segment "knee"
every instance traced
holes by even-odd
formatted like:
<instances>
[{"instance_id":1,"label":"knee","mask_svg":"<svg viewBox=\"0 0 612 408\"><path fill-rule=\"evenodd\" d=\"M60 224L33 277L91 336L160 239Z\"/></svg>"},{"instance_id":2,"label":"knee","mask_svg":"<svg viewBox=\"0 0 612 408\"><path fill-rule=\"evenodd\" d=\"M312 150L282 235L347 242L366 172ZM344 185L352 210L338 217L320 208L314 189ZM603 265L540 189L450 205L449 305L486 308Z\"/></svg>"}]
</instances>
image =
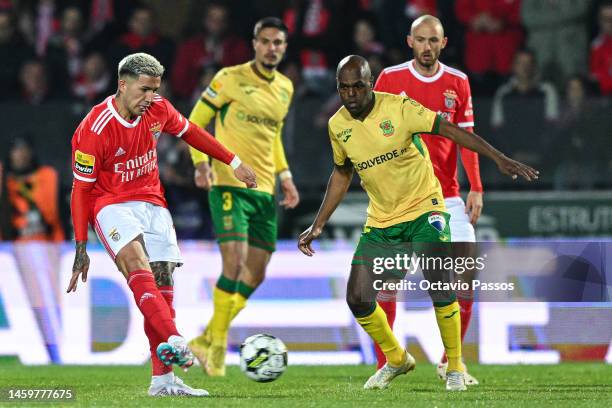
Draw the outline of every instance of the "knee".
<instances>
[{"instance_id":1,"label":"knee","mask_svg":"<svg viewBox=\"0 0 612 408\"><path fill-rule=\"evenodd\" d=\"M240 254L233 254L223 259L223 268L226 275L232 276L237 278L242 272L246 267L246 263L244 257Z\"/></svg>"},{"instance_id":2,"label":"knee","mask_svg":"<svg viewBox=\"0 0 612 408\"><path fill-rule=\"evenodd\" d=\"M259 271L249 270L250 273L243 275L243 278L249 286L256 288L257 287L264 281L265 277L265 270L263 271Z\"/></svg>"},{"instance_id":3,"label":"knee","mask_svg":"<svg viewBox=\"0 0 612 408\"><path fill-rule=\"evenodd\" d=\"M131 272L136 270L149 269L149 264L147 259L143 256L139 254L133 253L129 253L123 254L119 253L116 259L116 263L122 272L127 273Z\"/></svg>"},{"instance_id":4,"label":"knee","mask_svg":"<svg viewBox=\"0 0 612 408\"><path fill-rule=\"evenodd\" d=\"M359 317L365 316L369 314L375 307L375 303L373 299L364 299L362 295L359 291L352 288L348 288L346 296L346 301L349 308L354 316Z\"/></svg>"},{"instance_id":5,"label":"knee","mask_svg":"<svg viewBox=\"0 0 612 408\"><path fill-rule=\"evenodd\" d=\"M127 276L128 273L136 270L149 269L150 267L145 249L141 237L138 237L126 245L119 251L115 259L115 263L123 274Z\"/></svg>"}]
</instances>

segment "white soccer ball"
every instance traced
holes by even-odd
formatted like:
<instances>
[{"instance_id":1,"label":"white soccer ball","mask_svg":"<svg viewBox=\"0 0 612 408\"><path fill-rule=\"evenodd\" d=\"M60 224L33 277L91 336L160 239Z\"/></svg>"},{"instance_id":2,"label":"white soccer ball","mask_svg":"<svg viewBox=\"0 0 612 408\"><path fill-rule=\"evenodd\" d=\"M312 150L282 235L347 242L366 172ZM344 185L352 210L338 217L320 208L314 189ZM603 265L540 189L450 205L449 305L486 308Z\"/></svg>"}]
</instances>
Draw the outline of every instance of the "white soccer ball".
<instances>
[{"instance_id":1,"label":"white soccer ball","mask_svg":"<svg viewBox=\"0 0 612 408\"><path fill-rule=\"evenodd\" d=\"M284 343L279 339L271 335L265 334L257 334L247 338L240 347L240 367L247 377L258 382L268 382L276 380L285 370L287 366L287 349Z\"/></svg>"}]
</instances>

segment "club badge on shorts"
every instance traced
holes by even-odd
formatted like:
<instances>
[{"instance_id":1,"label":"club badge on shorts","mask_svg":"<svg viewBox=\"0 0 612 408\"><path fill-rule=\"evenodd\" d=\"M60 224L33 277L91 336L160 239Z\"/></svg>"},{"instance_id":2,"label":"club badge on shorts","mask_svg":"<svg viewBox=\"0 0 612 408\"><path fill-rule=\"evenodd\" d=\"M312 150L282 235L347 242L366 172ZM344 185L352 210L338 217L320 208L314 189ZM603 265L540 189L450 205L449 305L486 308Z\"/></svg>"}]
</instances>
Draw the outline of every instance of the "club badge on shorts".
<instances>
[{"instance_id":1,"label":"club badge on shorts","mask_svg":"<svg viewBox=\"0 0 612 408\"><path fill-rule=\"evenodd\" d=\"M224 230L229 230L233 229L234 225L233 220L233 216L231 215L226 215L228 216L223 216L223 224Z\"/></svg>"},{"instance_id":2,"label":"club badge on shorts","mask_svg":"<svg viewBox=\"0 0 612 408\"><path fill-rule=\"evenodd\" d=\"M442 213L436 212L432 212L428 217L428 221L431 226L436 229L439 233L443 233L445 229L446 225L446 220Z\"/></svg>"},{"instance_id":3,"label":"club badge on shorts","mask_svg":"<svg viewBox=\"0 0 612 408\"><path fill-rule=\"evenodd\" d=\"M115 242L118 242L121 238L120 234L118 233L117 228L113 228L109 233L109 237Z\"/></svg>"}]
</instances>

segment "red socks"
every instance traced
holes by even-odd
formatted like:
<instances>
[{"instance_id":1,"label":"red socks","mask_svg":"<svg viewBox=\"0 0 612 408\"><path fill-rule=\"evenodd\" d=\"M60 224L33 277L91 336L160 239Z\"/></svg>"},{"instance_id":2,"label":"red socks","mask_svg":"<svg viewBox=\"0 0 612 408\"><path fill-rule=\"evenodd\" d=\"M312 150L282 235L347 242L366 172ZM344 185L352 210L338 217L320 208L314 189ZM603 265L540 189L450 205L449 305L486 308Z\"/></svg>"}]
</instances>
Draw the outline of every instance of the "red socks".
<instances>
[{"instance_id":1,"label":"red socks","mask_svg":"<svg viewBox=\"0 0 612 408\"><path fill-rule=\"evenodd\" d=\"M472 309L473 303L473 299L457 299L460 306L461 326L461 337L462 343L469 326L471 319Z\"/></svg>"},{"instance_id":2,"label":"red socks","mask_svg":"<svg viewBox=\"0 0 612 408\"><path fill-rule=\"evenodd\" d=\"M396 302L395 295L393 292L392 299L390 296L388 300L379 300L378 303L385 313L390 327L393 329L393 327L396 315ZM375 343L375 351L377 359L377 369L381 368L386 362L386 358L379 346ZM387 298L387 294L381 293L383 292L379 293L379 297Z\"/></svg>"},{"instance_id":3,"label":"red socks","mask_svg":"<svg viewBox=\"0 0 612 408\"><path fill-rule=\"evenodd\" d=\"M172 371L172 366L167 366L163 364L156 354L157 347L161 342L165 342L167 338L163 339L157 336L157 335L149 323L145 319L144 329L150 344L152 375L157 376L166 374ZM171 312L173 320L175 316L175 311L173 307L173 286L159 286L159 291L165 300Z\"/></svg>"},{"instance_id":4,"label":"red socks","mask_svg":"<svg viewBox=\"0 0 612 408\"><path fill-rule=\"evenodd\" d=\"M165 300L170 310L172 319L174 320L176 316L176 314L175 310L173 306L173 301L174 293L173 286L161 286L158 288L160 292ZM166 342L167 338L163 340Z\"/></svg>"},{"instance_id":5,"label":"red socks","mask_svg":"<svg viewBox=\"0 0 612 408\"><path fill-rule=\"evenodd\" d=\"M150 325L151 332L155 334L160 339L167 340L170 335L179 335L173 320L173 315L168 305L163 296L158 289L154 280L152 272L148 270L137 270L129 273L128 278L128 285L133 293L136 304L143 315L145 319L145 324Z\"/></svg>"}]
</instances>

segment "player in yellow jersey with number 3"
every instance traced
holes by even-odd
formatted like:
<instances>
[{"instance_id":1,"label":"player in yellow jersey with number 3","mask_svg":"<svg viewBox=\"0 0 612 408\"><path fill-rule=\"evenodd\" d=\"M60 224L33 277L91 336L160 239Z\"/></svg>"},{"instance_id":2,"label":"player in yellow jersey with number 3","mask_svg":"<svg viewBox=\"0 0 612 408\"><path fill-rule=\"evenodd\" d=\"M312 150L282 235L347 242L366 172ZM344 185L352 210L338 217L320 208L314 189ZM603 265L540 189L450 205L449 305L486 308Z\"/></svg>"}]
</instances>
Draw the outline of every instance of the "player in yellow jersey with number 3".
<instances>
[{"instance_id":1,"label":"player in yellow jersey with number 3","mask_svg":"<svg viewBox=\"0 0 612 408\"><path fill-rule=\"evenodd\" d=\"M230 323L245 306L248 298L264 279L266 267L275 248L277 232L276 208L274 200L275 181L278 174L284 198L280 203L284 208L294 208L299 202L299 195L290 173L281 139L283 122L289 108L293 93L293 85L289 79L276 70L286 51L288 30L280 19L268 16L255 24L253 46L255 53L254 61L222 69L218 72L193 109L189 119L203 128L215 117L215 136L253 168L258 177L258 187L250 190L230 172L214 160L211 165L207 156L192 148L191 153L195 169L195 182L198 187L209 190L209 202L216 236L222 255L223 269L213 293L214 312L204 332L188 344L208 376L225 376L225 357Z\"/></svg>"}]
</instances>

